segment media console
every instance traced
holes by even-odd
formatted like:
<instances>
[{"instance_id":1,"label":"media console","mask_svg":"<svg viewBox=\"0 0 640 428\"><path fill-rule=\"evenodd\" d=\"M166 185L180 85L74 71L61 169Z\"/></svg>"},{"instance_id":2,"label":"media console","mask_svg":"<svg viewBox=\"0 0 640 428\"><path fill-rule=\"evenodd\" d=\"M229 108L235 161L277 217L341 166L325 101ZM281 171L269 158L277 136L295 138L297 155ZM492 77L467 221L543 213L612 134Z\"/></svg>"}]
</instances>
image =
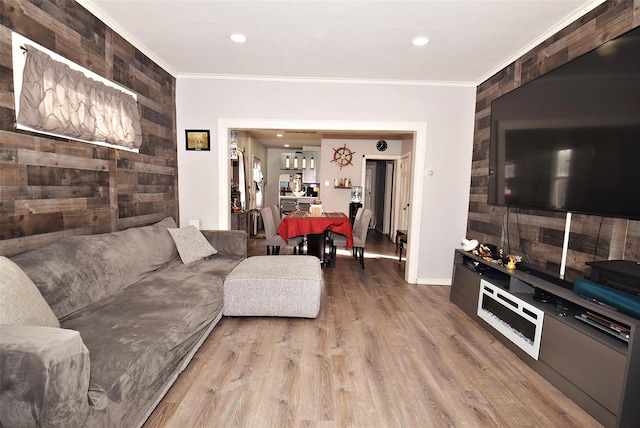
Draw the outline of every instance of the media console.
<instances>
[{"instance_id":1,"label":"media console","mask_svg":"<svg viewBox=\"0 0 640 428\"><path fill-rule=\"evenodd\" d=\"M606 427L637 427L640 420L640 349L640 320L594 301L581 297L560 281L531 271L509 270L500 265L486 261L468 252L456 249L450 299L466 313L541 375ZM614 330L590 323L592 319L610 320ZM624 331L620 334L615 334L619 329Z\"/></svg>"}]
</instances>

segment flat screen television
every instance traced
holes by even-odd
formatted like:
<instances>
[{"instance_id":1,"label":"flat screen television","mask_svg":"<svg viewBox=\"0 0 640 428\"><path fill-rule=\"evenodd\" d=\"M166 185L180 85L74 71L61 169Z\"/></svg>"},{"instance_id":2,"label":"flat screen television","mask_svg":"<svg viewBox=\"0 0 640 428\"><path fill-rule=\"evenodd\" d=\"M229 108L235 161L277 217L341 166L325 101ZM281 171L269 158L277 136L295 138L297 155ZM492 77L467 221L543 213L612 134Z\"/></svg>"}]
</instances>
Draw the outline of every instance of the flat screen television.
<instances>
[{"instance_id":1,"label":"flat screen television","mask_svg":"<svg viewBox=\"0 0 640 428\"><path fill-rule=\"evenodd\" d=\"M640 219L640 26L546 74L494 100L491 106L491 132L489 163L488 204L531 209L592 214L613 217Z\"/></svg>"}]
</instances>

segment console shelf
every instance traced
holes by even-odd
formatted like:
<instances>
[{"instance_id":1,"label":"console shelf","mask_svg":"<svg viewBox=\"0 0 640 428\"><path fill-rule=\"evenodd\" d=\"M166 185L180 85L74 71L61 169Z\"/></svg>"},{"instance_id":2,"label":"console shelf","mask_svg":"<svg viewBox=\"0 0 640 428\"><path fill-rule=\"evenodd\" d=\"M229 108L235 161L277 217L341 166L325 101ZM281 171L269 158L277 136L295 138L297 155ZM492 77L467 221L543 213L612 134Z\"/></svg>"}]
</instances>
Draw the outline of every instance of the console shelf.
<instances>
[{"instance_id":1,"label":"console shelf","mask_svg":"<svg viewBox=\"0 0 640 428\"><path fill-rule=\"evenodd\" d=\"M517 270L509 270L502 266L482 259L468 252L456 249L454 261L450 300L481 325L541 375L606 427L635 427L640 419L640 366L640 320L618 311L613 308L581 297L565 286L562 281L536 272ZM542 330L538 358L533 357L515 344L502 333L478 315L478 308L482 291L481 279L504 291L499 293L511 296L543 312ZM587 311L606 317L630 329L628 342L612 336L574 317ZM535 299L536 288L551 296L552 303L543 303ZM557 306L553 301L562 303Z\"/></svg>"}]
</instances>

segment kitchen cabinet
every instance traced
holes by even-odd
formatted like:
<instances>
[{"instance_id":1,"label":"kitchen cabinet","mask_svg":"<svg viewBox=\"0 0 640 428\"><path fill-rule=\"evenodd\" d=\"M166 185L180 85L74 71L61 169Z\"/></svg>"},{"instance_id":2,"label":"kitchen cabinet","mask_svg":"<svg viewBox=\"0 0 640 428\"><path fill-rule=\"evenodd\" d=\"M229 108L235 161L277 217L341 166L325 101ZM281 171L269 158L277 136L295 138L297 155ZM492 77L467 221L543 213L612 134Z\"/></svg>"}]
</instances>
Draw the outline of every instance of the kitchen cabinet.
<instances>
[{"instance_id":1,"label":"kitchen cabinet","mask_svg":"<svg viewBox=\"0 0 640 428\"><path fill-rule=\"evenodd\" d=\"M319 173L318 169L312 169L314 170L305 169L307 170L303 170L303 173L302 182L306 184L317 183L319 183Z\"/></svg>"},{"instance_id":2,"label":"kitchen cabinet","mask_svg":"<svg viewBox=\"0 0 640 428\"><path fill-rule=\"evenodd\" d=\"M303 156L305 161L305 167L302 172L303 175L302 180L304 184L313 183L319 183L319 168L320 164L319 159L319 152L303 152Z\"/></svg>"},{"instance_id":3,"label":"kitchen cabinet","mask_svg":"<svg viewBox=\"0 0 640 428\"><path fill-rule=\"evenodd\" d=\"M295 152L287 152L281 153L280 164L280 170L287 170L302 171L302 152L299 153Z\"/></svg>"},{"instance_id":4,"label":"kitchen cabinet","mask_svg":"<svg viewBox=\"0 0 640 428\"><path fill-rule=\"evenodd\" d=\"M283 152L280 156L280 169L286 171L294 171L302 173L302 179L303 183L319 183L319 152L313 151L300 151L298 152Z\"/></svg>"}]
</instances>

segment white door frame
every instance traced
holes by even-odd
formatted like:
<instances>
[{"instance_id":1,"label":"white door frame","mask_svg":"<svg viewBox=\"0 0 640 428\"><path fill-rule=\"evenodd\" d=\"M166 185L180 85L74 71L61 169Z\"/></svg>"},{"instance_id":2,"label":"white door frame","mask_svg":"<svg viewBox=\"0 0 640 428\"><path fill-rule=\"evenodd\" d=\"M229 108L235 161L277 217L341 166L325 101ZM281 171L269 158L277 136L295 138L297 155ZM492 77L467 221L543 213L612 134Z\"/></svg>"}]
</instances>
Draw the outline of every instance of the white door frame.
<instances>
[{"instance_id":1,"label":"white door frame","mask_svg":"<svg viewBox=\"0 0 640 428\"><path fill-rule=\"evenodd\" d=\"M409 189L405 189L405 182L403 178L404 172L403 165L404 167L407 161L411 162L411 152L403 153L398 164L399 171L397 175L398 181L398 211L397 209L398 217L396 225L396 229L409 229L408 218L408 211L407 214L407 218L405 219L403 213L407 205L410 206L412 202L410 198L408 201L405 199L407 190L410 197L411 184L409 181ZM408 222L405 225L403 221L404 220ZM413 177L410 175L409 180Z\"/></svg>"},{"instance_id":2,"label":"white door frame","mask_svg":"<svg viewBox=\"0 0 640 428\"><path fill-rule=\"evenodd\" d=\"M385 182L384 196L383 213L383 219L382 230L383 234L392 235L392 222L395 215L393 215L391 210L396 208L393 199L395 195L394 189L395 185L395 172L397 161L394 160L393 163L385 162L384 166Z\"/></svg>"},{"instance_id":3,"label":"white door frame","mask_svg":"<svg viewBox=\"0 0 640 428\"><path fill-rule=\"evenodd\" d=\"M327 131L367 131L376 132L395 131L413 133L411 188L411 201L408 224L413 236L421 237L421 210L423 197L425 162L427 143L427 123L423 121L359 121L337 120L296 120L242 119L218 118L218 125L218 215L219 229L228 229L230 224L230 212L229 163L229 131L236 129L289 129ZM419 262L419 239L410 239L408 243L405 273L405 280L409 283L418 283L417 273Z\"/></svg>"},{"instance_id":4,"label":"white door frame","mask_svg":"<svg viewBox=\"0 0 640 428\"><path fill-rule=\"evenodd\" d=\"M372 211L372 215L371 220L369 225L373 224L375 228L376 220L376 211L375 206L370 199L369 194L375 194L376 190L376 182L377 166L373 167L369 167L367 164L367 160L365 156L363 156L362 163L365 171L364 180L361 179L360 183L361 183L363 188L362 195L362 202L363 208L367 208Z\"/></svg>"}]
</instances>

